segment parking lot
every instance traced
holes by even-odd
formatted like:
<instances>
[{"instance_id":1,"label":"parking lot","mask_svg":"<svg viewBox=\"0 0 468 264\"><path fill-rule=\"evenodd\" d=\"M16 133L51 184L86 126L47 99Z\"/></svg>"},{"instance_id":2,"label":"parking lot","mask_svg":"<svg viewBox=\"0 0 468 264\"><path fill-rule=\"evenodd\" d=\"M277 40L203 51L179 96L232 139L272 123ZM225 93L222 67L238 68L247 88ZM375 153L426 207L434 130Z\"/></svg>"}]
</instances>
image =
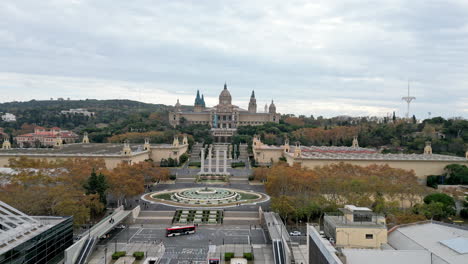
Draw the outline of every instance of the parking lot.
<instances>
[{"instance_id":1,"label":"parking lot","mask_svg":"<svg viewBox=\"0 0 468 264\"><path fill-rule=\"evenodd\" d=\"M153 225L151 226L133 226L123 229L112 237L106 243L111 245L116 242L120 243L128 241L131 243L163 243L166 249L163 259L160 263L167 264L173 264L198 263L205 263L209 245L236 244L262 244L266 243L266 238L262 229L249 226L231 226L227 225L219 226L199 226L195 234L173 237L165 237L165 228L168 226L160 225Z\"/></svg>"}]
</instances>

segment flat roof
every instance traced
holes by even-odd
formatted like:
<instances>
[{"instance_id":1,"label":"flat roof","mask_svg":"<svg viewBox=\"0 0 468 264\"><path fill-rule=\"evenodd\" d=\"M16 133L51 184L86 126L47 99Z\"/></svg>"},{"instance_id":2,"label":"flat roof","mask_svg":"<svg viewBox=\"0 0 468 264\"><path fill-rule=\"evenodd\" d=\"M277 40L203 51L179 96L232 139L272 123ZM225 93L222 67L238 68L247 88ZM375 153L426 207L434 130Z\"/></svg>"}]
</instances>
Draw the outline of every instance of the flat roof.
<instances>
[{"instance_id":1,"label":"flat roof","mask_svg":"<svg viewBox=\"0 0 468 264\"><path fill-rule=\"evenodd\" d=\"M363 249L359 249L344 248L342 251L346 258L346 264L359 264L368 263L391 264L426 264L431 263L431 257L430 252L423 250L381 250Z\"/></svg>"},{"instance_id":2,"label":"flat roof","mask_svg":"<svg viewBox=\"0 0 468 264\"><path fill-rule=\"evenodd\" d=\"M468 239L468 229L456 226L457 225L444 224L436 222L423 222L397 227L390 233L388 238L389 244L398 249L409 249L417 247L424 249L430 252L448 263L457 264L467 263L468 257L468 253L461 253L456 250L456 248L447 245L447 241L460 238ZM461 249L464 249L463 244Z\"/></svg>"},{"instance_id":3,"label":"flat roof","mask_svg":"<svg viewBox=\"0 0 468 264\"><path fill-rule=\"evenodd\" d=\"M358 207L354 205L345 205L344 209L346 209L352 212L357 211L373 212L372 211L372 210L366 207Z\"/></svg>"},{"instance_id":4,"label":"flat roof","mask_svg":"<svg viewBox=\"0 0 468 264\"><path fill-rule=\"evenodd\" d=\"M46 156L69 156L74 157L82 155L85 156L94 156L98 157L103 156L122 156L121 152L123 148L124 144L114 143L90 143L86 144L82 143L75 143L73 144L63 144L61 148L22 148L4 149L0 149L0 156ZM143 144L129 144L133 154L143 153L146 152L143 148Z\"/></svg>"},{"instance_id":5,"label":"flat roof","mask_svg":"<svg viewBox=\"0 0 468 264\"><path fill-rule=\"evenodd\" d=\"M29 216L1 201L0 202L0 221L2 224L0 231L0 255L10 250L23 243L63 221L67 219L66 217L42 216Z\"/></svg>"},{"instance_id":6,"label":"flat roof","mask_svg":"<svg viewBox=\"0 0 468 264\"><path fill-rule=\"evenodd\" d=\"M468 162L468 160L464 157L435 154L383 154L374 149L363 148L345 147L310 146L300 146L301 150L301 159L316 159L321 160L325 159L342 160L379 160L386 161L390 160L403 161L407 160L410 161L418 160L425 161L447 161ZM291 154L294 153L295 147L291 147Z\"/></svg>"},{"instance_id":7,"label":"flat roof","mask_svg":"<svg viewBox=\"0 0 468 264\"><path fill-rule=\"evenodd\" d=\"M373 228L386 229L386 225L377 222L378 218L382 216L376 215L374 214L372 217L372 221L368 222L354 221L348 221L346 217L347 216L337 215L332 215L326 214L324 220L331 224L334 227L343 227L358 228L362 227L363 228Z\"/></svg>"}]
</instances>

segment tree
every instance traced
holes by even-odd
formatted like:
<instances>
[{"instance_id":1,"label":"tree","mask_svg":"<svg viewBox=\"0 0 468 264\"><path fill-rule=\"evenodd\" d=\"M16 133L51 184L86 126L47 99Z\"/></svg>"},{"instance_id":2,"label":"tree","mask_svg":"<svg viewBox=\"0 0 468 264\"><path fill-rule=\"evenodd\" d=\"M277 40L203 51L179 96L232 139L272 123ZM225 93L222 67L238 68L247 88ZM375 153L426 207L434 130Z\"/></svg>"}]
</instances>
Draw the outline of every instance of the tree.
<instances>
[{"instance_id":1,"label":"tree","mask_svg":"<svg viewBox=\"0 0 468 264\"><path fill-rule=\"evenodd\" d=\"M455 207L455 203L454 199L450 196L446 194L442 193L432 193L434 194L430 194L425 197L424 198L424 203L429 204L432 202L438 202L442 203L445 207Z\"/></svg>"},{"instance_id":2,"label":"tree","mask_svg":"<svg viewBox=\"0 0 468 264\"><path fill-rule=\"evenodd\" d=\"M426 214L428 214L439 219L453 215L456 213L455 206L455 200L450 196L446 194L442 193L435 193L427 195L424 199L425 207L423 207L423 210L426 210ZM441 209L444 212L440 212Z\"/></svg>"},{"instance_id":3,"label":"tree","mask_svg":"<svg viewBox=\"0 0 468 264\"><path fill-rule=\"evenodd\" d=\"M287 196L281 195L283 196L272 198L272 203L271 207L273 211L277 212L283 220L284 219L286 223L288 218L288 217L296 211L289 197Z\"/></svg>"},{"instance_id":4,"label":"tree","mask_svg":"<svg viewBox=\"0 0 468 264\"><path fill-rule=\"evenodd\" d=\"M84 186L87 195L94 194L98 194L99 200L105 207L107 203L106 194L108 187L106 177L100 172L98 176L94 170L93 170L87 182Z\"/></svg>"},{"instance_id":5,"label":"tree","mask_svg":"<svg viewBox=\"0 0 468 264\"><path fill-rule=\"evenodd\" d=\"M141 172L134 170L133 166L126 163L120 163L117 167L110 172L109 177L109 192L117 199L118 205L122 204L126 204L127 198L135 196L144 192L144 176Z\"/></svg>"},{"instance_id":6,"label":"tree","mask_svg":"<svg viewBox=\"0 0 468 264\"><path fill-rule=\"evenodd\" d=\"M451 215L445 210L445 206L443 203L439 202L429 202L431 203L427 203L420 205L418 205L414 207L414 211L418 214L424 215L427 219L431 219L440 220L447 217Z\"/></svg>"},{"instance_id":7,"label":"tree","mask_svg":"<svg viewBox=\"0 0 468 264\"><path fill-rule=\"evenodd\" d=\"M103 211L105 207L100 200L99 193L103 192L98 183L102 180L103 175L101 172L105 164L103 160L91 159L76 159L52 161L22 158L11 160L10 165L18 173L8 176L7 181L9 183L0 186L0 200L4 201L24 212L28 214L37 215L74 215L74 225L81 225L94 218ZM88 180L96 187L88 190L84 188ZM99 171L98 175L95 174Z\"/></svg>"},{"instance_id":8,"label":"tree","mask_svg":"<svg viewBox=\"0 0 468 264\"><path fill-rule=\"evenodd\" d=\"M181 164L185 163L188 159L188 155L189 154L186 153L182 154L179 158L179 163Z\"/></svg>"}]
</instances>

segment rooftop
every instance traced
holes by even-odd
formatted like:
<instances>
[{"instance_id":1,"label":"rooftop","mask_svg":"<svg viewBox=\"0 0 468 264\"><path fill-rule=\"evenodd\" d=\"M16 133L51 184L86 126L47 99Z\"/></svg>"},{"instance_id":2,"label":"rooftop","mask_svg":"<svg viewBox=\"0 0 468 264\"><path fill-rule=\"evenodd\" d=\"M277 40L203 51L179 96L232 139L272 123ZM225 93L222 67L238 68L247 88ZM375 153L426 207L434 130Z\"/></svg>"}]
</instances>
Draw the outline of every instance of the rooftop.
<instances>
[{"instance_id":1,"label":"rooftop","mask_svg":"<svg viewBox=\"0 0 468 264\"><path fill-rule=\"evenodd\" d=\"M420 250L382 250L360 249L354 249L346 248L341 250L346 258L346 264L378 263L381 264L392 264L396 263L401 264L426 264L431 263L431 256L428 251Z\"/></svg>"},{"instance_id":2,"label":"rooftop","mask_svg":"<svg viewBox=\"0 0 468 264\"><path fill-rule=\"evenodd\" d=\"M45 216L39 217L32 217L25 214L1 201L0 202L0 218L1 222L0 229L0 255L30 239L57 224L65 220L67 218L59 217L49 217Z\"/></svg>"},{"instance_id":3,"label":"rooftop","mask_svg":"<svg viewBox=\"0 0 468 264\"><path fill-rule=\"evenodd\" d=\"M356 219L351 219L343 215L332 213L325 214L324 221L328 223L334 227L334 228L339 227L349 227L356 228L354 227L373 228L380 228L385 229L387 228L384 221L385 218L381 215L375 214L370 211L369 219L360 221Z\"/></svg>"},{"instance_id":4,"label":"rooftop","mask_svg":"<svg viewBox=\"0 0 468 264\"><path fill-rule=\"evenodd\" d=\"M374 149L355 147L339 147L331 146L333 147L321 146L301 146L301 159L323 159L346 160L411 160L434 161L467 161L467 159L463 157L452 156L436 154L383 154ZM291 153L294 153L294 147L291 148Z\"/></svg>"},{"instance_id":5,"label":"rooftop","mask_svg":"<svg viewBox=\"0 0 468 264\"><path fill-rule=\"evenodd\" d=\"M394 248L403 250L406 249L417 249L426 250L433 254L433 258L447 262L445 263L458 264L467 263L468 257L468 229L453 225L430 221L428 221L397 227L389 232L389 236L388 243Z\"/></svg>"},{"instance_id":6,"label":"rooftop","mask_svg":"<svg viewBox=\"0 0 468 264\"><path fill-rule=\"evenodd\" d=\"M33 155L42 156L72 156L74 157L82 155L85 156L120 156L123 148L123 144L113 143L91 143L87 144L77 143L75 144L65 144L60 148L26 148L4 149L0 149L0 156L9 156L13 155L20 156L24 155L27 156L35 156ZM133 154L141 153L146 152L143 148L143 144L129 144Z\"/></svg>"}]
</instances>

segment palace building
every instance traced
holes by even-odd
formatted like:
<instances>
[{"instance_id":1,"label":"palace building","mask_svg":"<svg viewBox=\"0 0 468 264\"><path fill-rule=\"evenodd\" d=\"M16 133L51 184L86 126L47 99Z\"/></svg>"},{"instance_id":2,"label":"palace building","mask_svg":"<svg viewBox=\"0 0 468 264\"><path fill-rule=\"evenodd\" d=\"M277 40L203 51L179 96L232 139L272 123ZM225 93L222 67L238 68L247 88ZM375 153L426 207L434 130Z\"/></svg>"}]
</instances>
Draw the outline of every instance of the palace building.
<instances>
[{"instance_id":1,"label":"palace building","mask_svg":"<svg viewBox=\"0 0 468 264\"><path fill-rule=\"evenodd\" d=\"M276 112L276 107L272 99L270 106L265 105L264 112L258 112L254 90L252 92L247 110L232 104L232 97L225 83L225 85L219 96L219 103L212 107L206 107L203 93L200 97L200 93L198 90L196 97L193 111L182 111L179 101L175 104L175 110L169 113L169 120L172 126L175 127L184 123L193 124L205 124L210 126L212 134L215 138L215 142L229 142L231 137L236 133L238 126L255 125L260 125L271 122L279 123L280 114Z\"/></svg>"}]
</instances>

